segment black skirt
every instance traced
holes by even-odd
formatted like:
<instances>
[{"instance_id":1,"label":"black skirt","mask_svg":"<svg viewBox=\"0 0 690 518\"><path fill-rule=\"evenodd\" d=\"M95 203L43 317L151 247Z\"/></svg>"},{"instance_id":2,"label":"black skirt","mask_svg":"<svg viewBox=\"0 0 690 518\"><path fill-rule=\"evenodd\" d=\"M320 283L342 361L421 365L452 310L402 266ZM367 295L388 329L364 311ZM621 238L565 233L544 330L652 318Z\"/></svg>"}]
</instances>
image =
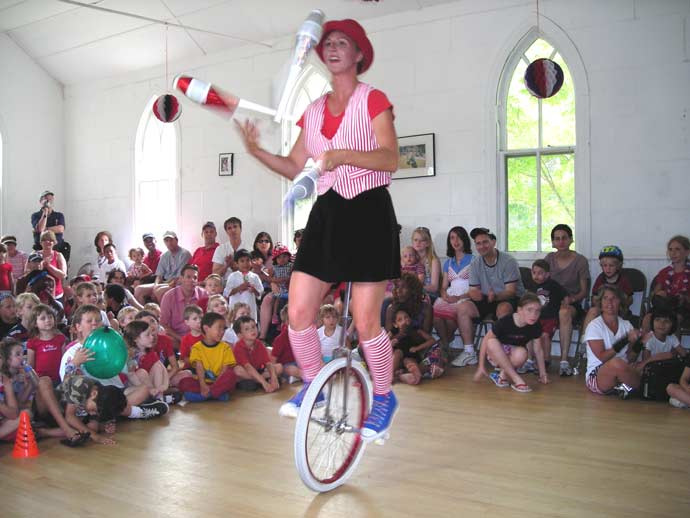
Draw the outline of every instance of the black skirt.
<instances>
[{"instance_id":1,"label":"black skirt","mask_svg":"<svg viewBox=\"0 0 690 518\"><path fill-rule=\"evenodd\" d=\"M304 272L326 282L376 282L400 277L400 230L388 189L383 186L363 192L352 199L345 199L332 189L319 197L311 210L294 265L293 270Z\"/></svg>"}]
</instances>

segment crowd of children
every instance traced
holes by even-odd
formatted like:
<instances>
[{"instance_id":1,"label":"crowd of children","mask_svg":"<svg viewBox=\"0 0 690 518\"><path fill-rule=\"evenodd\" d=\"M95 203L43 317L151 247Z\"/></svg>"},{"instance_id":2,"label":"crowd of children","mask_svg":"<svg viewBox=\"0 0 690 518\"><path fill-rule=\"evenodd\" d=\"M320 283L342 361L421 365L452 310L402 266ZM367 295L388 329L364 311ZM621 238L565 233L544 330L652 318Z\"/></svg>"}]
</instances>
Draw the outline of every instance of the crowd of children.
<instances>
[{"instance_id":1,"label":"crowd of children","mask_svg":"<svg viewBox=\"0 0 690 518\"><path fill-rule=\"evenodd\" d=\"M144 249L131 248L129 269L121 261L112 242L102 244L103 258L98 270L108 283L93 282L83 274L64 283L64 295L57 297L46 270L26 264L25 292L16 293L18 283L7 260L7 246L0 248L0 438L11 438L18 423L18 411L30 410L40 436L61 437L66 445L77 446L90 440L112 444L116 417L146 419L162 415L178 402L227 401L234 390L274 392L283 384L298 381L302 374L292 352L288 332L287 296L294 257L285 246L257 238L257 242L271 244L251 251L236 249L224 272L208 274L204 280L205 300L184 306L182 316L187 333L175 342L166 334L157 302L135 299L130 291L155 271L144 263ZM651 292L653 308L636 330L628 321L634 288L622 270L623 252L615 245L603 247L599 255L601 270L595 281L582 327L588 354L587 385L594 393L607 393L621 384L638 389L643 369L652 362L689 357L675 334L681 322L687 318L690 242L682 236L674 236L667 247L672 264L661 272ZM382 320L394 350L394 381L412 385L443 375L452 357L451 341L456 328L462 332L459 307L477 302L471 295L470 265L489 256L473 257L467 231L457 226L448 233L448 259L441 270L428 229L420 227L414 231L412 245L401 250L401 279L390 281L389 295L382 309ZM547 384L552 340L562 323L563 307L573 302L566 289L551 276L552 262L540 258L532 263L530 290L510 300L514 310L497 319L481 340L474 380L487 377L498 387L525 393L532 390L524 376L535 372L540 383ZM95 379L87 370L94 353L86 346L91 332L105 325L121 333L129 350L129 358L119 374L108 379ZM353 327L340 326L341 287L334 287L318 313L318 331L323 362L330 362L343 339L345 346L356 349L357 341ZM667 386L671 404L681 408L690 406L690 371L687 367L678 383ZM496 368L489 373L487 361Z\"/></svg>"}]
</instances>

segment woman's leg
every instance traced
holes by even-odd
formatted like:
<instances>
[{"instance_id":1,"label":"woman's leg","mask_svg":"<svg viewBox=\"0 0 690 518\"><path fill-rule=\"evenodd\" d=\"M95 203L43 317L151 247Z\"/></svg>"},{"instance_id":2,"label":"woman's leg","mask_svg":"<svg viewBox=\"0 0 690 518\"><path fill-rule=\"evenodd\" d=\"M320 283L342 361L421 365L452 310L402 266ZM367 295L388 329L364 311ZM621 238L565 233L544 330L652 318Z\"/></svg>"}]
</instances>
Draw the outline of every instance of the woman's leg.
<instances>
[{"instance_id":1,"label":"woman's leg","mask_svg":"<svg viewBox=\"0 0 690 518\"><path fill-rule=\"evenodd\" d=\"M380 309L385 292L386 280L381 282L353 283L351 309L355 326L364 351L373 382L375 395L384 395L390 392L393 370L393 356L389 338L380 325Z\"/></svg>"},{"instance_id":2,"label":"woman's leg","mask_svg":"<svg viewBox=\"0 0 690 518\"><path fill-rule=\"evenodd\" d=\"M666 391L669 396L678 400L685 404L690 406L690 393L686 392L679 384L668 384Z\"/></svg>"},{"instance_id":3,"label":"woman's leg","mask_svg":"<svg viewBox=\"0 0 690 518\"><path fill-rule=\"evenodd\" d=\"M561 362L567 362L568 358L568 354L572 337L573 321L576 314L575 308L571 305L562 306L559 311L559 329L561 353Z\"/></svg>"},{"instance_id":4,"label":"woman's leg","mask_svg":"<svg viewBox=\"0 0 690 518\"><path fill-rule=\"evenodd\" d=\"M606 392L612 389L617 385L621 383L628 385L634 389L639 389L641 374L637 371L624 360L621 358L615 357L600 366L597 372L597 385L602 392Z\"/></svg>"},{"instance_id":5,"label":"woman's leg","mask_svg":"<svg viewBox=\"0 0 690 518\"><path fill-rule=\"evenodd\" d=\"M317 330L314 323L322 300L330 289L330 284L303 272L296 271L291 276L289 299L289 336L294 355L304 374L303 378L305 382L309 382L316 376L322 365L321 350Z\"/></svg>"},{"instance_id":6,"label":"woman's leg","mask_svg":"<svg viewBox=\"0 0 690 518\"><path fill-rule=\"evenodd\" d=\"M269 329L270 328L273 304L274 297L272 293L268 293L264 298L261 304L260 313L260 333L259 340L265 340Z\"/></svg>"}]
</instances>

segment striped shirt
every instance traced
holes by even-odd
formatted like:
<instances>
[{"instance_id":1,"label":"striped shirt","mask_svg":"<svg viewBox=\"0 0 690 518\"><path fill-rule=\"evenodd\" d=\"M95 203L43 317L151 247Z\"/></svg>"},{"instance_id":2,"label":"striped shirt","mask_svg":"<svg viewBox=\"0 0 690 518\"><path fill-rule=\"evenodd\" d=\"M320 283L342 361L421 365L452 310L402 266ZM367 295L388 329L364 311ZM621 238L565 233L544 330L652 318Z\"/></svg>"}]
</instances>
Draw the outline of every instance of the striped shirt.
<instances>
[{"instance_id":1,"label":"striped shirt","mask_svg":"<svg viewBox=\"0 0 690 518\"><path fill-rule=\"evenodd\" d=\"M327 95L322 96L308 107L303 116L305 127L305 145L310 156L316 158L326 151L333 149L348 149L365 152L379 149L368 110L368 97L373 88L365 83L359 83L348 102L342 122L332 139L326 138L321 132L324 120L324 112L326 108ZM331 188L346 199L351 199L365 191L390 184L392 173L385 171L375 171L345 164L321 175L317 185L318 194L322 195Z\"/></svg>"}]
</instances>

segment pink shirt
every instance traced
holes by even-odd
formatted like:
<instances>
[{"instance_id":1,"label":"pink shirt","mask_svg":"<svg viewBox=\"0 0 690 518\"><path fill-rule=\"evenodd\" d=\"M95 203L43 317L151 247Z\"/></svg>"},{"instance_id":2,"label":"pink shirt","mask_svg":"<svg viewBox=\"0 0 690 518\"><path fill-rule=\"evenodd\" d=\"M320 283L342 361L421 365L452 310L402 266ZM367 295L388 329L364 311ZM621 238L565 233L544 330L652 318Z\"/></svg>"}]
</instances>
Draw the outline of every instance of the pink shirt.
<instances>
[{"instance_id":1,"label":"pink shirt","mask_svg":"<svg viewBox=\"0 0 690 518\"><path fill-rule=\"evenodd\" d=\"M208 297L206 291L202 288L196 287L193 294L189 299L185 299L181 285L165 293L161 301L161 316L160 321L162 325L172 328L174 332L180 335L184 335L190 332L189 327L185 324L183 316L184 309L187 305L194 304L204 307Z\"/></svg>"},{"instance_id":2,"label":"pink shirt","mask_svg":"<svg viewBox=\"0 0 690 518\"><path fill-rule=\"evenodd\" d=\"M7 254L7 262L13 266L12 274L15 280L23 276L25 271L28 258L27 254L18 250L14 257L12 257Z\"/></svg>"}]
</instances>

